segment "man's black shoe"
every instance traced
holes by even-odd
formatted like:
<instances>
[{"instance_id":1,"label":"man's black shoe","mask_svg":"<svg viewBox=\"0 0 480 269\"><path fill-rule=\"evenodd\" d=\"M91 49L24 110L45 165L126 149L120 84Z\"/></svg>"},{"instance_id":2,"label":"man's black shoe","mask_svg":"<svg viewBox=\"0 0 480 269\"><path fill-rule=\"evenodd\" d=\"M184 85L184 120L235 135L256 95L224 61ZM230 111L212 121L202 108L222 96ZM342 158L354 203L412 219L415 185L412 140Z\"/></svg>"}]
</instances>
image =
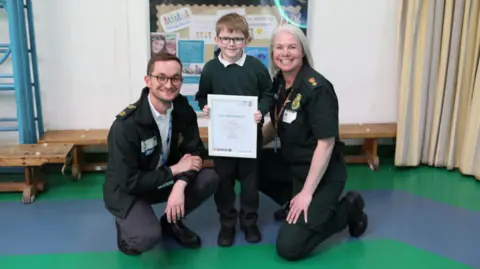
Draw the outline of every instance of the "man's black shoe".
<instances>
[{"instance_id":1,"label":"man's black shoe","mask_svg":"<svg viewBox=\"0 0 480 269\"><path fill-rule=\"evenodd\" d=\"M349 232L351 236L355 237L359 237L364 234L368 226L368 215L364 212L365 202L362 196L357 192L353 191L349 191L344 198L348 202L349 214L348 220Z\"/></svg>"},{"instance_id":2,"label":"man's black shoe","mask_svg":"<svg viewBox=\"0 0 480 269\"><path fill-rule=\"evenodd\" d=\"M235 227L232 227L222 226L219 233L217 242L219 246L226 247L228 247L232 245L234 240L235 234Z\"/></svg>"},{"instance_id":3,"label":"man's black shoe","mask_svg":"<svg viewBox=\"0 0 480 269\"><path fill-rule=\"evenodd\" d=\"M128 245L126 241L121 238L121 233L119 225L117 221L115 221L115 223L117 234L117 245L119 250L123 253L127 255L134 256L140 255L142 253L140 252L135 250Z\"/></svg>"},{"instance_id":4,"label":"man's black shoe","mask_svg":"<svg viewBox=\"0 0 480 269\"><path fill-rule=\"evenodd\" d=\"M199 248L201 245L201 240L199 236L188 228L179 220L176 221L176 223L168 223L167 218L163 216L160 221L163 235L171 237L181 245L187 248Z\"/></svg>"}]
</instances>

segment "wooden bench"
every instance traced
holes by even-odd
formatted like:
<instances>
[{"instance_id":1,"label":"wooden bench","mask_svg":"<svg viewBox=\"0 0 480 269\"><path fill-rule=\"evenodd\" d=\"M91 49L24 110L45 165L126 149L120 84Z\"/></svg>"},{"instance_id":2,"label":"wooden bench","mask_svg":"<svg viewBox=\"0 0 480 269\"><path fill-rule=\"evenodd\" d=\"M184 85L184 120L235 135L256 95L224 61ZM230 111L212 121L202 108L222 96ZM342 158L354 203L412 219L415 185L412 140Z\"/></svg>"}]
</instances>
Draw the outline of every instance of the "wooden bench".
<instances>
[{"instance_id":1,"label":"wooden bench","mask_svg":"<svg viewBox=\"0 0 480 269\"><path fill-rule=\"evenodd\" d=\"M347 163L364 163L369 165L370 169L377 170L379 166L378 147L378 140L386 138L395 138L397 131L397 123L371 123L369 124L340 124L340 137L342 140L349 139L363 139L364 143L362 149L362 153L359 155L349 155L345 156ZM205 143L208 143L208 127L200 127L200 136ZM213 166L213 163L208 164Z\"/></svg>"},{"instance_id":2,"label":"wooden bench","mask_svg":"<svg viewBox=\"0 0 480 269\"><path fill-rule=\"evenodd\" d=\"M38 143L69 143L74 144L72 170L72 175L80 179L82 171L104 171L107 163L91 163L89 164L84 162L84 147L89 146L107 146L107 140L108 130L102 129L98 130L65 130L47 131ZM340 124L340 139L364 139L362 154L346 156L347 163L367 163L372 170L377 170L379 166L378 147L378 140L386 138L395 138L397 125L394 123L373 123L369 124ZM204 143L208 143L208 127L199 127L200 137ZM204 167L213 167L213 160L205 160Z\"/></svg>"},{"instance_id":3,"label":"wooden bench","mask_svg":"<svg viewBox=\"0 0 480 269\"><path fill-rule=\"evenodd\" d=\"M369 165L370 169L377 170L379 166L378 147L378 139L395 138L397 133L397 123L372 123L370 124L340 124L340 137L342 140L349 139L364 139L364 143L362 149L362 154L356 155L345 156L347 163L365 163Z\"/></svg>"},{"instance_id":4,"label":"wooden bench","mask_svg":"<svg viewBox=\"0 0 480 269\"><path fill-rule=\"evenodd\" d=\"M78 179L81 179L82 172L95 171L104 171L106 168L106 162L96 163L85 163L84 149L89 146L107 146L107 138L109 130L107 129L93 129L91 130L54 130L46 131L42 137L38 141L39 144L48 143L70 143L74 145L72 153L73 160L72 163L72 176ZM208 128L200 128L200 132L201 138L204 143L208 142ZM204 165L206 167L213 167L213 164L211 160L205 160Z\"/></svg>"},{"instance_id":5,"label":"wooden bench","mask_svg":"<svg viewBox=\"0 0 480 269\"><path fill-rule=\"evenodd\" d=\"M0 184L0 192L23 192L22 201L24 203L30 203L34 201L37 192L45 190L45 183L41 178L40 173L40 169L44 164L51 163L63 164L66 165L69 159L69 154L73 148L72 144L21 144L17 145L4 145L0 146L0 167L24 167L24 182L3 182L3 175Z\"/></svg>"},{"instance_id":6,"label":"wooden bench","mask_svg":"<svg viewBox=\"0 0 480 269\"><path fill-rule=\"evenodd\" d=\"M78 179L81 178L82 172L87 171L104 171L106 168L106 162L94 163L86 163L84 160L84 148L91 146L106 146L107 142L108 130L104 129L94 129L90 130L54 130L46 131L42 137L38 141L39 144L48 143L69 143L74 145L72 155L73 159L72 166L72 176Z\"/></svg>"},{"instance_id":7,"label":"wooden bench","mask_svg":"<svg viewBox=\"0 0 480 269\"><path fill-rule=\"evenodd\" d=\"M204 142L206 145L208 142L208 127L199 127L199 131L200 137L203 143Z\"/></svg>"}]
</instances>

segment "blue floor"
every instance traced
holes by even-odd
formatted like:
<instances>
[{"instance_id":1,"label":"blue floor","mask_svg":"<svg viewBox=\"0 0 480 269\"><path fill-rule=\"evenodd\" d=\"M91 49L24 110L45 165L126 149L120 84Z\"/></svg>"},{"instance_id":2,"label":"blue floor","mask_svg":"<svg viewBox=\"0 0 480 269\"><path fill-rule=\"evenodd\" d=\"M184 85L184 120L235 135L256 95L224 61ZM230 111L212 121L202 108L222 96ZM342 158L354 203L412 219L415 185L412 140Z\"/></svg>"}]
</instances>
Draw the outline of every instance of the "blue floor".
<instances>
[{"instance_id":1,"label":"blue floor","mask_svg":"<svg viewBox=\"0 0 480 269\"><path fill-rule=\"evenodd\" d=\"M106 211L101 200L97 199L57 201L38 201L29 205L13 202L2 203L0 207L0 220L2 231L10 231L3 233L0 242L0 256L11 255L113 251L117 250L113 217ZM370 217L370 226L363 240L384 238L396 240L423 249L480 269L480 260L477 256L477 244L480 240L478 229L480 222L480 213L437 202L405 192L394 190L371 190L360 192L364 195L367 205L366 210ZM209 199L205 204L187 218L186 224L201 235L205 247L215 247L219 225L213 201ZM263 244L274 244L279 225L273 220L272 212L278 208L270 199L262 195L259 224L263 234ZM331 238L330 242L351 240L346 231ZM237 245L247 244L239 231L236 241ZM179 248L176 244L167 240L162 247L171 248ZM164 208L164 204L155 206L156 212L160 215Z\"/></svg>"}]
</instances>

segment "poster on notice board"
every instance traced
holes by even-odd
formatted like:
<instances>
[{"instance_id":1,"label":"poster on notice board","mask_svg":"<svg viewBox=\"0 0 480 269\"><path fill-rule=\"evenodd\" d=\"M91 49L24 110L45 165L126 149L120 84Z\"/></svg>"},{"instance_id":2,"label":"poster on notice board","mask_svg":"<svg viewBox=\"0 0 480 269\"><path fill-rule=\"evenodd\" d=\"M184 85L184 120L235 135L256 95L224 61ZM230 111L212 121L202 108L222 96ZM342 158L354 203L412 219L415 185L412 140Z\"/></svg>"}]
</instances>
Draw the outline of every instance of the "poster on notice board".
<instances>
[{"instance_id":1,"label":"poster on notice board","mask_svg":"<svg viewBox=\"0 0 480 269\"><path fill-rule=\"evenodd\" d=\"M256 57L269 68L270 56L269 46L272 33L279 25L290 23L299 26L307 35L308 0L169 0L150 0L150 53L167 52L177 55L183 63L183 69L184 83L180 92L189 99L190 104L198 113L202 112L194 99L197 90L201 72L204 64L215 57L216 46L215 39L216 34L215 27L217 19L225 14L235 12L245 16L249 24L252 40L244 51L248 54Z\"/></svg>"}]
</instances>

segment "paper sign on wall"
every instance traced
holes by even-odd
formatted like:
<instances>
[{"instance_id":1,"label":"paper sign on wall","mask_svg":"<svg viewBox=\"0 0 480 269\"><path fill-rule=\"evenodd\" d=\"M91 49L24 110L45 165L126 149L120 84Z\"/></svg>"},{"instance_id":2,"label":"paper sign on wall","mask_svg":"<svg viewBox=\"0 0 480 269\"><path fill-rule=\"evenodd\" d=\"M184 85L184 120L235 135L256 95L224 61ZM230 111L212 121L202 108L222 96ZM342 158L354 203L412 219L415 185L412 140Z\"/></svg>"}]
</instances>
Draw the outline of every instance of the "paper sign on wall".
<instances>
[{"instance_id":1,"label":"paper sign on wall","mask_svg":"<svg viewBox=\"0 0 480 269\"><path fill-rule=\"evenodd\" d=\"M194 23L189 30L189 39L194 40L203 40L207 44L215 44L216 28L216 24L217 18L216 16L200 15L194 15L193 18Z\"/></svg>"},{"instance_id":2,"label":"paper sign on wall","mask_svg":"<svg viewBox=\"0 0 480 269\"><path fill-rule=\"evenodd\" d=\"M267 47L246 47L244 50L246 54L254 57L260 60L268 70L269 68L269 48Z\"/></svg>"},{"instance_id":3,"label":"paper sign on wall","mask_svg":"<svg viewBox=\"0 0 480 269\"><path fill-rule=\"evenodd\" d=\"M247 15L246 18L250 28L250 33L254 39L270 39L274 31L277 27L278 23L276 18L272 15Z\"/></svg>"},{"instance_id":4,"label":"paper sign on wall","mask_svg":"<svg viewBox=\"0 0 480 269\"><path fill-rule=\"evenodd\" d=\"M180 9L174 10L170 12L160 15L159 19L161 25L165 32L173 32L190 27L192 24L192 13L190 9L188 8L182 8Z\"/></svg>"},{"instance_id":5,"label":"paper sign on wall","mask_svg":"<svg viewBox=\"0 0 480 269\"><path fill-rule=\"evenodd\" d=\"M178 56L182 62L183 66L182 74L184 78L184 84L199 84L201 72L205 63L205 58L204 54L205 48L204 42L201 40L178 40Z\"/></svg>"}]
</instances>

